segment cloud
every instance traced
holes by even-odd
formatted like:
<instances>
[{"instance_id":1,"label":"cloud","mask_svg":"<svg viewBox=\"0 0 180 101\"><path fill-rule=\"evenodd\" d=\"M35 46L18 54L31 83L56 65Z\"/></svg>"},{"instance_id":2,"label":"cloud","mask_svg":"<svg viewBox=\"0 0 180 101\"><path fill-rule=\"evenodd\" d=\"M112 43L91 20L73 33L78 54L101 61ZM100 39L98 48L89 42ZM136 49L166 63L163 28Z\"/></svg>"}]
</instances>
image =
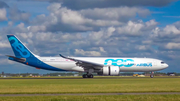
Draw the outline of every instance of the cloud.
<instances>
[{"instance_id":1,"label":"cloud","mask_svg":"<svg viewBox=\"0 0 180 101\"><path fill-rule=\"evenodd\" d=\"M151 12L147 9L139 7L125 7L127 6L112 8L99 8L79 10L73 10L63 6L59 3L53 3L47 7L48 11L49 11L49 15L42 14L37 16L33 20L29 20L29 25L31 26L26 27L25 23L21 23L14 27L13 27L11 23L6 27L2 28L2 33L12 33L16 32L15 34L29 47L34 51L35 51L37 55L46 56L56 56L60 52L66 55L83 56L117 56L117 54L122 56L126 56L127 54L135 56L140 52L145 51L149 49L150 51L150 44L145 45L139 40L143 37L148 35L158 24L155 20L151 20L146 22L134 20L130 20L138 15L145 16L149 15ZM47 46L49 50L50 49L54 49L50 51L47 50ZM134 51L139 51L135 55ZM144 42L145 40L148 38L144 38Z\"/></svg>"},{"instance_id":2,"label":"cloud","mask_svg":"<svg viewBox=\"0 0 180 101\"><path fill-rule=\"evenodd\" d=\"M167 33L165 34L172 34L170 33L175 34L180 34L180 31L176 26L172 25L168 25L162 30L165 32Z\"/></svg>"},{"instance_id":3,"label":"cloud","mask_svg":"<svg viewBox=\"0 0 180 101\"><path fill-rule=\"evenodd\" d=\"M8 4L2 1L0 1L0 8L9 8L9 6L7 5Z\"/></svg>"},{"instance_id":4,"label":"cloud","mask_svg":"<svg viewBox=\"0 0 180 101\"><path fill-rule=\"evenodd\" d=\"M92 32L87 36L92 40L97 41L102 39L106 39L110 37L116 29L114 27L110 27L108 28L103 30L103 29L97 32Z\"/></svg>"},{"instance_id":5,"label":"cloud","mask_svg":"<svg viewBox=\"0 0 180 101\"><path fill-rule=\"evenodd\" d=\"M75 49L75 54L81 55L84 56L101 56L101 53L96 51L85 51L82 49Z\"/></svg>"},{"instance_id":6,"label":"cloud","mask_svg":"<svg viewBox=\"0 0 180 101\"><path fill-rule=\"evenodd\" d=\"M164 16L162 17L174 18L180 18L180 16Z\"/></svg>"},{"instance_id":7,"label":"cloud","mask_svg":"<svg viewBox=\"0 0 180 101\"><path fill-rule=\"evenodd\" d=\"M147 36L147 33L151 33L149 32L154 28L155 28L158 23L154 20L151 20L144 23L140 20L139 22L134 22L130 21L124 26L118 27L117 30L118 33L121 34L133 36L139 36L146 33Z\"/></svg>"},{"instance_id":8,"label":"cloud","mask_svg":"<svg viewBox=\"0 0 180 101\"><path fill-rule=\"evenodd\" d=\"M101 53L102 52L106 52L103 47L99 47Z\"/></svg>"},{"instance_id":9,"label":"cloud","mask_svg":"<svg viewBox=\"0 0 180 101\"><path fill-rule=\"evenodd\" d=\"M160 0L134 0L136 1L128 0L35 0L38 1L45 1L56 2L60 2L65 6L71 9L75 9L78 10L82 9L97 8L106 8L113 7L128 6L132 7L133 6L147 6L162 7L167 5L171 3L172 2L177 1L175 0L162 0L164 1Z\"/></svg>"},{"instance_id":10,"label":"cloud","mask_svg":"<svg viewBox=\"0 0 180 101\"><path fill-rule=\"evenodd\" d=\"M178 51L180 49L179 44L180 46L179 42L180 44L180 22L178 21L172 24L167 25L164 27L157 27L152 30L152 32L149 37L149 40L153 40L151 42L151 44L157 45L155 46L159 46L159 51L170 51L168 50Z\"/></svg>"},{"instance_id":11,"label":"cloud","mask_svg":"<svg viewBox=\"0 0 180 101\"><path fill-rule=\"evenodd\" d=\"M3 37L7 34L11 34L22 33L26 33L28 31L27 28L26 29L24 23L21 23L16 26L10 26L12 25L1 28L0 33L1 31L1 34Z\"/></svg>"},{"instance_id":12,"label":"cloud","mask_svg":"<svg viewBox=\"0 0 180 101\"><path fill-rule=\"evenodd\" d=\"M167 25L163 28L156 27L156 28L152 30L152 32L151 37L152 37L158 40L159 39L166 40L164 39L169 40L174 41L172 40L176 39L180 37L180 29L179 31L180 27L180 22L178 21L172 24L168 25Z\"/></svg>"},{"instance_id":13,"label":"cloud","mask_svg":"<svg viewBox=\"0 0 180 101\"><path fill-rule=\"evenodd\" d=\"M40 25L42 26L28 26L28 30L32 31L30 32L35 32L46 31L46 26Z\"/></svg>"},{"instance_id":14,"label":"cloud","mask_svg":"<svg viewBox=\"0 0 180 101\"><path fill-rule=\"evenodd\" d=\"M0 43L0 48L10 48L10 44L9 43L1 42Z\"/></svg>"},{"instance_id":15,"label":"cloud","mask_svg":"<svg viewBox=\"0 0 180 101\"><path fill-rule=\"evenodd\" d=\"M137 14L141 16L146 16L150 14L151 12L147 9L137 7L133 7L121 6L123 7L111 8L98 8L90 9L80 10L80 13L86 17L88 18L95 19L101 19L110 20L114 19L112 20L117 20L117 21L119 20L124 22L125 21L129 20L129 18L135 17Z\"/></svg>"},{"instance_id":16,"label":"cloud","mask_svg":"<svg viewBox=\"0 0 180 101\"><path fill-rule=\"evenodd\" d=\"M22 23L16 26L15 30L19 30L20 31L16 33L23 41L28 42L27 45L31 47L37 47L32 49L37 52L38 55L49 55L53 56L58 54L59 52L58 51L62 52L64 54L78 56L91 56L89 55L96 56L118 56L115 54L118 54L124 56L128 54L128 52L130 57L133 54L135 57L139 52L145 51L152 52L151 48L150 47L151 43L147 44L146 40L149 40L148 37L149 34L157 24L158 23L154 20L150 20L150 21L145 22L139 21L141 22L137 22L129 21L133 24L132 25L126 24L121 26L122 29L127 27L126 33L117 33L117 30L121 27L110 27L102 28L98 31L92 31L84 33L85 32L75 32L71 33L67 32L60 32L62 31L56 32L47 32L35 31L31 29L32 27L25 28L24 24ZM138 29L134 26L138 26L139 23L142 27L135 32L133 33L140 33L142 34L138 34L135 36L130 32L129 33L128 27L129 27L133 26L132 29ZM143 40L139 40L143 37L144 37L143 44L141 41ZM48 50L47 50L47 46L50 49L54 49L50 51ZM133 53L136 51L137 54ZM141 36L139 37L136 36L139 35L137 36Z\"/></svg>"},{"instance_id":17,"label":"cloud","mask_svg":"<svg viewBox=\"0 0 180 101\"><path fill-rule=\"evenodd\" d=\"M7 20L6 13L6 9L2 8L4 9L0 9L0 21L4 21Z\"/></svg>"},{"instance_id":18,"label":"cloud","mask_svg":"<svg viewBox=\"0 0 180 101\"><path fill-rule=\"evenodd\" d=\"M11 7L9 10L9 18L13 21L21 21L28 22L29 19L31 15L30 14L20 10L16 7Z\"/></svg>"},{"instance_id":19,"label":"cloud","mask_svg":"<svg viewBox=\"0 0 180 101\"><path fill-rule=\"evenodd\" d=\"M165 46L167 49L180 49L180 43L175 43L171 42L169 43Z\"/></svg>"},{"instance_id":20,"label":"cloud","mask_svg":"<svg viewBox=\"0 0 180 101\"><path fill-rule=\"evenodd\" d=\"M146 46L144 45L142 45L137 48L140 50L146 50Z\"/></svg>"},{"instance_id":21,"label":"cloud","mask_svg":"<svg viewBox=\"0 0 180 101\"><path fill-rule=\"evenodd\" d=\"M58 31L65 32L77 32L96 31L100 30L100 28L114 26L119 26L125 24L129 19L134 17L138 14L144 16L146 16L150 14L150 11L147 9L136 7L130 7L110 8L92 9L80 10L80 11L69 9L65 7L61 7L63 6L59 3L52 3L51 5L47 7L50 13L49 15L43 15L45 14L39 15L30 22L32 24L30 28L28 29L34 32L42 31L43 32L47 31L54 32Z\"/></svg>"}]
</instances>

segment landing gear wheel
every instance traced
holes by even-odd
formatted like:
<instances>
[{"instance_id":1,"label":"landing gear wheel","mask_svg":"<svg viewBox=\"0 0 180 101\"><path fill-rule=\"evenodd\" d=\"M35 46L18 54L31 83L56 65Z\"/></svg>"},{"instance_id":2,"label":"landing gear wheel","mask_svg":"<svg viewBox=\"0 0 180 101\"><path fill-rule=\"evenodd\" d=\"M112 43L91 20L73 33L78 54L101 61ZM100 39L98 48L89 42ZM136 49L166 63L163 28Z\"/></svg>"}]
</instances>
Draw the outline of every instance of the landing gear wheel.
<instances>
[{"instance_id":1,"label":"landing gear wheel","mask_svg":"<svg viewBox=\"0 0 180 101\"><path fill-rule=\"evenodd\" d=\"M155 75L150 75L150 78L153 78L154 76Z\"/></svg>"},{"instance_id":2,"label":"landing gear wheel","mask_svg":"<svg viewBox=\"0 0 180 101\"><path fill-rule=\"evenodd\" d=\"M150 78L153 78L154 76L154 72L152 71L150 75Z\"/></svg>"},{"instance_id":3,"label":"landing gear wheel","mask_svg":"<svg viewBox=\"0 0 180 101\"><path fill-rule=\"evenodd\" d=\"M89 77L87 78L93 78L93 75L91 74L87 76Z\"/></svg>"},{"instance_id":4,"label":"landing gear wheel","mask_svg":"<svg viewBox=\"0 0 180 101\"><path fill-rule=\"evenodd\" d=\"M88 75L87 74L83 74L82 78L83 77L84 78L88 78Z\"/></svg>"},{"instance_id":5,"label":"landing gear wheel","mask_svg":"<svg viewBox=\"0 0 180 101\"><path fill-rule=\"evenodd\" d=\"M89 74L83 74L82 77L85 78L93 78L93 75L92 74L88 75Z\"/></svg>"}]
</instances>

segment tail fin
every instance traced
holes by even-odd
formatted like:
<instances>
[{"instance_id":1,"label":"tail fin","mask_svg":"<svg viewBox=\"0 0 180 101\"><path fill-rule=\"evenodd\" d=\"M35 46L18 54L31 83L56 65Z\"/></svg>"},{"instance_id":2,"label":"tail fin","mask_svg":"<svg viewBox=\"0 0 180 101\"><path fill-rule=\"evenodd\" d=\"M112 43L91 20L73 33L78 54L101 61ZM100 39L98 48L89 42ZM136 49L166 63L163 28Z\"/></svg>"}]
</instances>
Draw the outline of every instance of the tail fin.
<instances>
[{"instance_id":1,"label":"tail fin","mask_svg":"<svg viewBox=\"0 0 180 101\"><path fill-rule=\"evenodd\" d=\"M9 41L11 45L12 49L14 53L17 58L25 58L34 57L35 56L22 42L14 35L7 35Z\"/></svg>"}]
</instances>

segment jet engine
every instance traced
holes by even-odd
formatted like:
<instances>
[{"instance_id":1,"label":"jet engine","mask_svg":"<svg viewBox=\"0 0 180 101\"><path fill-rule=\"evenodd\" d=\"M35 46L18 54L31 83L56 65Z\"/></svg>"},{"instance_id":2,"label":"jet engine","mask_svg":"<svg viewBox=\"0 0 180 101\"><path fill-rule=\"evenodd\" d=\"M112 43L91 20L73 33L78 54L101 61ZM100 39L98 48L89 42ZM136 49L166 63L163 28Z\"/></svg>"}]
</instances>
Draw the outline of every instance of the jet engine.
<instances>
[{"instance_id":1,"label":"jet engine","mask_svg":"<svg viewBox=\"0 0 180 101\"><path fill-rule=\"evenodd\" d=\"M114 76L119 75L120 71L120 68L117 66L104 66L101 71L102 72L98 72L98 75L107 75Z\"/></svg>"}]
</instances>

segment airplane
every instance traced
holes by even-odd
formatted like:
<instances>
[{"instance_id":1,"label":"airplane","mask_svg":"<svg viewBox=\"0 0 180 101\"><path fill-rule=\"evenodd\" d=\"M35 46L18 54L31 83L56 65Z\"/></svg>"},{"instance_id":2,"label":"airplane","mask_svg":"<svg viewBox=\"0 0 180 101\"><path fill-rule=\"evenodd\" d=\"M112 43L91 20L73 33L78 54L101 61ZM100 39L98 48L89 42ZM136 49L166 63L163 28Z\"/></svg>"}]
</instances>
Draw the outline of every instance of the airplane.
<instances>
[{"instance_id":1,"label":"airplane","mask_svg":"<svg viewBox=\"0 0 180 101\"><path fill-rule=\"evenodd\" d=\"M41 57L31 52L15 35L7 35L9 41L15 56L7 55L8 59L17 62L30 66L34 67L38 69L42 69L54 71L71 71L82 72L86 73L81 76L84 78L93 78L93 73L97 73L98 75L117 76L122 72L151 72L150 77L153 78L154 76L154 71L156 71L164 69L168 67L168 64L164 62L161 60L150 58L132 58L112 57L67 57L60 54L59 53L60 57Z\"/></svg>"}]
</instances>

